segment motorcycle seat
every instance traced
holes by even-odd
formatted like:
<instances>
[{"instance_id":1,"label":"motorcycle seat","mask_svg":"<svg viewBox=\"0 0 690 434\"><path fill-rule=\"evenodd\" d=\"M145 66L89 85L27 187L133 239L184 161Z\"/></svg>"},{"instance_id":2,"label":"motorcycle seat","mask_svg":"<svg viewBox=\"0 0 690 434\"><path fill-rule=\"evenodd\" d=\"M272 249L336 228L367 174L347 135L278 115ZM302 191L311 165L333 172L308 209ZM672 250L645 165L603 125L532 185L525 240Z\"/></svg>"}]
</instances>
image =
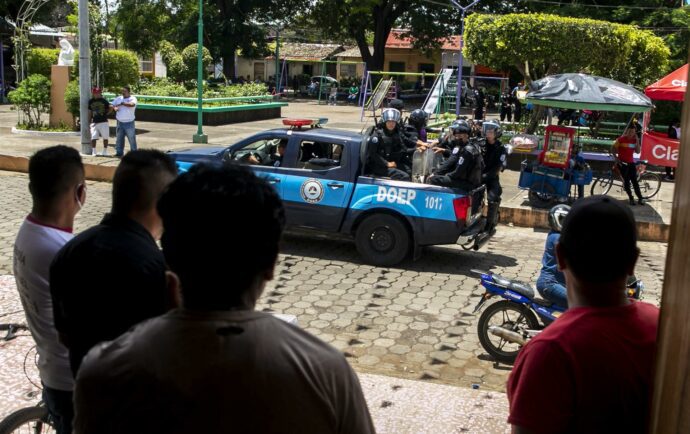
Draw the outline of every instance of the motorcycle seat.
<instances>
[{"instance_id":1,"label":"motorcycle seat","mask_svg":"<svg viewBox=\"0 0 690 434\"><path fill-rule=\"evenodd\" d=\"M525 283L516 281L512 281L508 286L508 290L509 289L531 299L535 298L535 292L533 288L529 285Z\"/></svg>"},{"instance_id":2,"label":"motorcycle seat","mask_svg":"<svg viewBox=\"0 0 690 434\"><path fill-rule=\"evenodd\" d=\"M553 303L547 300L540 298L536 297L531 300L535 303L545 307L550 307Z\"/></svg>"}]
</instances>

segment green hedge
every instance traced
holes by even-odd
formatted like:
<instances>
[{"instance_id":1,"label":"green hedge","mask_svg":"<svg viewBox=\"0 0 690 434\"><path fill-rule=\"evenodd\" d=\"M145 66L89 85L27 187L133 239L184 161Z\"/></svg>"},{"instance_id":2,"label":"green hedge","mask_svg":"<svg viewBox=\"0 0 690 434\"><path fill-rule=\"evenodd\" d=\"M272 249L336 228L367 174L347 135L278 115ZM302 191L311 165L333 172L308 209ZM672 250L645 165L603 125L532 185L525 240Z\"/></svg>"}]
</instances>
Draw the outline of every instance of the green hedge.
<instances>
[{"instance_id":1,"label":"green hedge","mask_svg":"<svg viewBox=\"0 0 690 434\"><path fill-rule=\"evenodd\" d=\"M139 79L139 65L137 55L130 51L122 50L103 50L104 76L104 87L120 87L126 85L134 85Z\"/></svg>"},{"instance_id":2,"label":"green hedge","mask_svg":"<svg viewBox=\"0 0 690 434\"><path fill-rule=\"evenodd\" d=\"M139 68L137 55L132 52L124 50L103 50L104 74L104 82L103 87L118 87L135 84L139 79ZM51 66L57 64L60 49L35 48L30 51L27 58L28 70L28 74L40 74L50 78L51 72ZM75 63L74 67L71 71L71 75L74 80L78 77L78 51L75 51Z\"/></svg>"}]
</instances>

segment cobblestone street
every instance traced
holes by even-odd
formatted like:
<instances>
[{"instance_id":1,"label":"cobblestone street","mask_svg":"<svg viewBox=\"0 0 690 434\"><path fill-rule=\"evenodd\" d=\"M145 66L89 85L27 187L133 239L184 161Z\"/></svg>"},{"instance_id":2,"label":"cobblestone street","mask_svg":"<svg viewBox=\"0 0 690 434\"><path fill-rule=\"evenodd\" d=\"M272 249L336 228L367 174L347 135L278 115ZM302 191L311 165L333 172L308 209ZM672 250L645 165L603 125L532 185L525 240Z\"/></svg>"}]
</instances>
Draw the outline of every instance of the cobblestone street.
<instances>
[{"instance_id":1,"label":"cobblestone street","mask_svg":"<svg viewBox=\"0 0 690 434\"><path fill-rule=\"evenodd\" d=\"M495 237L480 252L465 251L455 246L427 248L417 262L408 261L395 268L381 268L362 264L352 243L291 235L285 237L275 281L271 282L260 302L259 309L296 315L301 326L343 351L357 372L376 374L469 387L473 384L492 391L503 391L510 369L506 366L495 366L479 345L476 330L477 317L470 313L483 292L470 269L490 270L504 276L533 283L538 273L546 233L531 229L500 226ZM0 275L11 275L12 247L19 225L31 208L26 175L0 171ZM658 305L664 269L666 245L659 243L640 243L642 254L636 273L645 283L644 299ZM90 182L85 207L77 218L76 230L80 231L97 223L110 206L111 184ZM24 322L16 294L4 293L0 299L1 322ZM27 383L20 368L10 374L18 384ZM103 278L114 269L113 264L103 264ZM2 345L8 350L13 341ZM23 359L24 351L16 359Z\"/></svg>"}]
</instances>

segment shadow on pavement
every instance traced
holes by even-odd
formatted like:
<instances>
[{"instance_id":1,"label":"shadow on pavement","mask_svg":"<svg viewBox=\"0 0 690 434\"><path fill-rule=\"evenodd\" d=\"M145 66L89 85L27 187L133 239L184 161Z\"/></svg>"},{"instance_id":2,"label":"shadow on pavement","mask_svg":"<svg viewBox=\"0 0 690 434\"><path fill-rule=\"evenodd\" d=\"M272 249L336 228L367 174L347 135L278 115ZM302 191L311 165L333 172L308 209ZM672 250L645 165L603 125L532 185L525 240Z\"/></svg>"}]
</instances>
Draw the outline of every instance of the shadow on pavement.
<instances>
[{"instance_id":1,"label":"shadow on pavement","mask_svg":"<svg viewBox=\"0 0 690 434\"><path fill-rule=\"evenodd\" d=\"M490 271L495 268L502 268L516 266L517 262L514 258L503 255L485 251L486 247L479 251L465 251L457 247L432 246L424 248L421 257L416 261L408 259L392 268L421 272L441 273L470 276L474 276L469 270L474 269L480 269ZM286 234L281 245L281 254L295 255L328 260L342 261L365 265L362 261L353 242L346 240L336 240L304 235Z\"/></svg>"}]
</instances>

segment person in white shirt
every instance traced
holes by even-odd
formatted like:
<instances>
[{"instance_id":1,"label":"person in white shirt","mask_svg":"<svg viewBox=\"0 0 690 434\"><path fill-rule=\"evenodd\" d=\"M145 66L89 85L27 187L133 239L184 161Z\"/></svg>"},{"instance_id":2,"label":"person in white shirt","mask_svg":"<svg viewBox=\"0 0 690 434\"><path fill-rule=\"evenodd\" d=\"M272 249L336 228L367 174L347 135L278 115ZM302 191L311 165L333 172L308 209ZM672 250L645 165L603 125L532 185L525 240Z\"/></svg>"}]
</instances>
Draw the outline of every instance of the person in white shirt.
<instances>
[{"instance_id":1,"label":"person in white shirt","mask_svg":"<svg viewBox=\"0 0 690 434\"><path fill-rule=\"evenodd\" d=\"M18 290L28 326L35 341L39 358L38 369L43 388L43 399L55 423L57 434L71 433L73 413L72 394L74 385L67 349L60 341L54 322L53 306L49 286L49 267L57 252L71 239L74 219L85 201L86 189L83 164L80 155L75 149L62 145L41 149L32 156L29 162L29 189L33 202L31 213L26 217L19 230L14 247L13 267Z\"/></svg>"},{"instance_id":2,"label":"person in white shirt","mask_svg":"<svg viewBox=\"0 0 690 434\"><path fill-rule=\"evenodd\" d=\"M131 95L129 86L124 86L122 90L122 95L117 97L112 103L113 110L116 112L116 118L117 122L116 133L115 157L122 157L124 153L124 138L126 136L130 145L130 150L133 151L137 149L135 125L135 113L137 102L136 96Z\"/></svg>"}]
</instances>

